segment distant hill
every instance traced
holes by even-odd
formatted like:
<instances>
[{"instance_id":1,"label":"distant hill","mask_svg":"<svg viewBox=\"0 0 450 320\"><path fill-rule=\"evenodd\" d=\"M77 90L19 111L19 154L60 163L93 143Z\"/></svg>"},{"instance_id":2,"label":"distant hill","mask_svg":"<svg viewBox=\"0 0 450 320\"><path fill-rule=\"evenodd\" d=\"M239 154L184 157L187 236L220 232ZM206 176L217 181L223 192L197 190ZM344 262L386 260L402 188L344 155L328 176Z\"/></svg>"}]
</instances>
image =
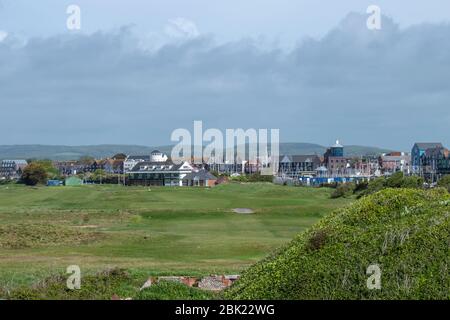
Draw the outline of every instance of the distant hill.
<instances>
[{"instance_id":1,"label":"distant hill","mask_svg":"<svg viewBox=\"0 0 450 320\"><path fill-rule=\"evenodd\" d=\"M110 157L118 153L132 154L135 155L147 154L156 149L166 153L170 154L172 147L170 145L154 147L133 145L102 145L80 146L37 145L0 145L0 159L40 159L63 160L75 160L85 156L100 158ZM305 143L280 143L280 154L297 155L313 154L322 155L326 151L326 147L317 144ZM389 150L374 147L360 146L345 146L345 152L347 156L378 155L382 153L389 152Z\"/></svg>"},{"instance_id":2,"label":"distant hill","mask_svg":"<svg viewBox=\"0 0 450 320\"><path fill-rule=\"evenodd\" d=\"M312 154L323 155L328 148L317 144L305 143L280 143L280 154L294 155L303 155ZM375 156L392 151L392 150L385 149L376 147L362 146L353 145L345 146L345 156Z\"/></svg>"}]
</instances>

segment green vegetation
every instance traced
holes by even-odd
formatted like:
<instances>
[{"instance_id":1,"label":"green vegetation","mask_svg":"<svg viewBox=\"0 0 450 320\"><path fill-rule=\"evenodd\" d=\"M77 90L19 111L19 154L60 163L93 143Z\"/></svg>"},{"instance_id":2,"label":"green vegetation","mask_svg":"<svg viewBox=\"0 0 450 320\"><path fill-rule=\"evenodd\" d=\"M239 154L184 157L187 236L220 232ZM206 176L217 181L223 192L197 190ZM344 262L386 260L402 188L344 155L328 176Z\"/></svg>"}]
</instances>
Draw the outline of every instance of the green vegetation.
<instances>
[{"instance_id":1,"label":"green vegetation","mask_svg":"<svg viewBox=\"0 0 450 320\"><path fill-rule=\"evenodd\" d=\"M447 175L443 177L439 180L438 185L440 187L446 188L450 193L450 175Z\"/></svg>"},{"instance_id":2,"label":"green vegetation","mask_svg":"<svg viewBox=\"0 0 450 320\"><path fill-rule=\"evenodd\" d=\"M415 176L405 176L402 172L398 172L388 177L380 177L370 181L371 182L365 182L353 183L355 182L341 184L337 185L331 196L333 198L350 197L355 194L359 198L375 193L388 188L403 188L418 189L423 188L424 182L423 178Z\"/></svg>"},{"instance_id":3,"label":"green vegetation","mask_svg":"<svg viewBox=\"0 0 450 320\"><path fill-rule=\"evenodd\" d=\"M21 178L21 181L27 185L32 186L34 186L38 184L45 184L47 181L48 177L46 169L42 164L33 162L26 166L23 171Z\"/></svg>"},{"instance_id":4,"label":"green vegetation","mask_svg":"<svg viewBox=\"0 0 450 320\"><path fill-rule=\"evenodd\" d=\"M233 181L244 182L272 182L273 180L273 176L269 175L262 175L258 173L254 173L256 174L242 175L234 177L232 177L229 179Z\"/></svg>"},{"instance_id":5,"label":"green vegetation","mask_svg":"<svg viewBox=\"0 0 450 320\"><path fill-rule=\"evenodd\" d=\"M183 284L174 282L162 281L150 287L143 290L136 295L133 299L140 300L206 300L210 299L217 298L217 294L209 291L205 291L197 288L189 287Z\"/></svg>"},{"instance_id":6,"label":"green vegetation","mask_svg":"<svg viewBox=\"0 0 450 320\"><path fill-rule=\"evenodd\" d=\"M45 246L75 245L91 243L103 237L101 233L84 230L78 230L59 225L45 224L16 224L12 225L0 225L0 248L18 249L25 248L35 248Z\"/></svg>"},{"instance_id":7,"label":"green vegetation","mask_svg":"<svg viewBox=\"0 0 450 320\"><path fill-rule=\"evenodd\" d=\"M0 292L15 292L19 288L31 288L44 279L51 279L57 275L63 275L68 265L79 265L83 275L95 275L105 269L118 268L126 269L130 279L123 284L138 289L149 276L170 275L185 275L200 276L212 274L236 274L265 257L268 253L290 241L295 235L304 230L335 209L350 202L346 199L330 199L330 189L299 188L279 186L267 183L230 183L209 189L203 188L126 187L114 185L89 185L70 187L54 187L15 185L0 185ZM121 297L134 297L135 292L113 290L104 295L94 290L89 298L109 298L112 291ZM233 208L251 208L255 213L246 215L233 213Z\"/></svg>"},{"instance_id":8,"label":"green vegetation","mask_svg":"<svg viewBox=\"0 0 450 320\"><path fill-rule=\"evenodd\" d=\"M450 277L449 273L450 257L450 195L443 189L428 190L408 189L387 189L363 198L348 207L338 210L327 216L307 231L299 234L291 243L247 270L239 281L225 293L225 298L240 299L450 299ZM367 268L376 263L381 269L381 290L368 290L367 285Z\"/></svg>"},{"instance_id":9,"label":"green vegetation","mask_svg":"<svg viewBox=\"0 0 450 320\"><path fill-rule=\"evenodd\" d=\"M66 284L67 280L67 275L63 274L56 274L39 281L31 286L22 286L3 294L9 299L18 300L81 300L98 299L109 300L113 299L152 300L205 300L217 298L218 294L196 288L190 287L180 283L168 281L160 281L147 288L140 290L142 283L145 279L143 274L137 273L131 273L123 269L116 268L106 270L93 274L83 275L80 289L74 290L68 289Z\"/></svg>"},{"instance_id":10,"label":"green vegetation","mask_svg":"<svg viewBox=\"0 0 450 320\"><path fill-rule=\"evenodd\" d=\"M349 197L353 195L357 186L357 184L353 183L345 183L337 185L334 191L332 192L331 197L335 199L338 198L345 197Z\"/></svg>"},{"instance_id":11,"label":"green vegetation","mask_svg":"<svg viewBox=\"0 0 450 320\"><path fill-rule=\"evenodd\" d=\"M94 298L108 300L114 297L123 298L130 298L138 293L137 284L136 280L127 272L121 269L112 269L97 273L83 276L82 280L82 284L78 290L69 290L66 284L67 276L63 274L57 274L46 278L30 286L23 286L10 291L9 294L5 294L9 299L20 300L48 300L81 299L86 300Z\"/></svg>"}]
</instances>

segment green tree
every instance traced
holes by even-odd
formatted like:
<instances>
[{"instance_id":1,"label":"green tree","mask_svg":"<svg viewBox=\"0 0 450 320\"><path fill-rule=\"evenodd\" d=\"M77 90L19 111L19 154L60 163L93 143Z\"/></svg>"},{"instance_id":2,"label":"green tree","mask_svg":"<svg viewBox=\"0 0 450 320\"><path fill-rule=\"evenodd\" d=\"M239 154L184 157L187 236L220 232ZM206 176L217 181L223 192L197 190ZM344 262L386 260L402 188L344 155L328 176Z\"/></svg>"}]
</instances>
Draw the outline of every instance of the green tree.
<instances>
[{"instance_id":1,"label":"green tree","mask_svg":"<svg viewBox=\"0 0 450 320\"><path fill-rule=\"evenodd\" d=\"M57 180L61 179L61 176L59 170L55 167L53 166L53 162L50 160L32 160L28 163L33 163L41 165L43 167L47 174L47 178L51 180Z\"/></svg>"},{"instance_id":2,"label":"green tree","mask_svg":"<svg viewBox=\"0 0 450 320\"><path fill-rule=\"evenodd\" d=\"M25 167L24 170L23 169L21 180L27 185L33 186L39 184L44 184L47 182L48 178L47 172L42 164L34 162Z\"/></svg>"},{"instance_id":3,"label":"green tree","mask_svg":"<svg viewBox=\"0 0 450 320\"><path fill-rule=\"evenodd\" d=\"M92 178L95 181L99 181L99 182L101 185L104 179L105 179L107 175L104 169L98 169L93 173Z\"/></svg>"}]
</instances>

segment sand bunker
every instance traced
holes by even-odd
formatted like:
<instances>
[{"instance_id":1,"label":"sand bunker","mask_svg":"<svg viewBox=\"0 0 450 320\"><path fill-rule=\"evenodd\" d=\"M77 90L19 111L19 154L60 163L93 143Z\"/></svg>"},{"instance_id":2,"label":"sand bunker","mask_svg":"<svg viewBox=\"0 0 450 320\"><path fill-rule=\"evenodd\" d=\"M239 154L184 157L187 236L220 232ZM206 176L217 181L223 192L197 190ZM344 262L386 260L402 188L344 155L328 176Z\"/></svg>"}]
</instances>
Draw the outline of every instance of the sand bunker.
<instances>
[{"instance_id":1,"label":"sand bunker","mask_svg":"<svg viewBox=\"0 0 450 320\"><path fill-rule=\"evenodd\" d=\"M240 214L251 214L255 212L251 209L247 208L236 208L232 210L234 211L233 212Z\"/></svg>"}]
</instances>

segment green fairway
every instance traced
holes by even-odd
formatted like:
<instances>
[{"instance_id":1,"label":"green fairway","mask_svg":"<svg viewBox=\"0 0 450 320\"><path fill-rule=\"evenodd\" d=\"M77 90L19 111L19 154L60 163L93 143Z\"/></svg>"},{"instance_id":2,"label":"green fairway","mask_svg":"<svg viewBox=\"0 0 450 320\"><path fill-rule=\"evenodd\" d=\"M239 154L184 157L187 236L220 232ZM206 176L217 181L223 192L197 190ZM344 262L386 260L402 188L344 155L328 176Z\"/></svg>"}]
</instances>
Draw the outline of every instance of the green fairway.
<instances>
[{"instance_id":1,"label":"green fairway","mask_svg":"<svg viewBox=\"0 0 450 320\"><path fill-rule=\"evenodd\" d=\"M297 234L334 209L349 202L345 199L330 199L330 189L301 188L259 183L249 184L236 184L232 183L210 189L196 188L167 188L125 187L112 185L67 187L27 187L19 185L0 185L0 287L13 287L20 284L29 284L50 274L62 272L70 265L79 265L83 272L92 272L114 267L122 267L142 275L144 279L149 275L200 275L216 273L239 273L246 267L262 258L274 249L288 242ZM251 208L254 214L238 214L233 212L233 208Z\"/></svg>"}]
</instances>

